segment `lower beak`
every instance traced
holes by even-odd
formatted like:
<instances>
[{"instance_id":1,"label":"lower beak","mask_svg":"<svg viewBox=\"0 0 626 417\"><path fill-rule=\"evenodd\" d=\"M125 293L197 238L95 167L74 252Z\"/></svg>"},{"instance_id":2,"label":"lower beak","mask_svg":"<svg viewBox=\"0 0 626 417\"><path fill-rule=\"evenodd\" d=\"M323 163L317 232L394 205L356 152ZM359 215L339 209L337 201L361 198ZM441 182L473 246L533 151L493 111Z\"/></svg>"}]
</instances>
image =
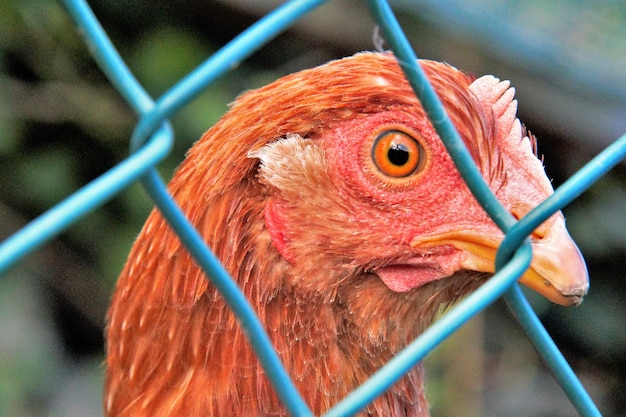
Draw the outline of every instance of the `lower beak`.
<instances>
[{"instance_id":1,"label":"lower beak","mask_svg":"<svg viewBox=\"0 0 626 417\"><path fill-rule=\"evenodd\" d=\"M519 281L551 301L564 306L571 306L580 304L588 289L588 275L585 262L580 252L566 230L562 219L555 219L548 229L542 228L542 235L534 234L531 238L531 244L533 255L530 267L521 277ZM460 265L465 269L493 273L495 269L495 256L502 237L480 235L476 233L466 232L452 232L445 235L436 237L437 245L450 245L466 253ZM431 238L427 241L413 242L413 246L420 246L424 244L431 247L436 241Z\"/></svg>"},{"instance_id":2,"label":"lower beak","mask_svg":"<svg viewBox=\"0 0 626 417\"><path fill-rule=\"evenodd\" d=\"M588 274L585 262L578 248L567 232L563 222L559 220L555 222L545 235L535 241L531 238L533 257L530 267L524 275L520 278L520 282L556 303L567 306L580 304L587 293L589 285Z\"/></svg>"}]
</instances>

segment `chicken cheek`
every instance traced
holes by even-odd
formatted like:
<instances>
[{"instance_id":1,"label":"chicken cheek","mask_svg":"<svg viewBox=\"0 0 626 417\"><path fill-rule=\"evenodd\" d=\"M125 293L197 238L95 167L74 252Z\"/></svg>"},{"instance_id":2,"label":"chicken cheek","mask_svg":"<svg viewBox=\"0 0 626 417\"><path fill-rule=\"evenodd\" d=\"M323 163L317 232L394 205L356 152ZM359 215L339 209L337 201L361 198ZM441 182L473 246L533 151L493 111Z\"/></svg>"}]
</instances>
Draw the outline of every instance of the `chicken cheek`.
<instances>
[{"instance_id":1,"label":"chicken cheek","mask_svg":"<svg viewBox=\"0 0 626 417\"><path fill-rule=\"evenodd\" d=\"M288 247L287 238L283 232L284 228L284 222L281 211L278 206L275 200L272 199L268 201L264 211L264 216L265 224L274 245L279 254L289 262L293 264L295 261L295 255L289 251Z\"/></svg>"}]
</instances>

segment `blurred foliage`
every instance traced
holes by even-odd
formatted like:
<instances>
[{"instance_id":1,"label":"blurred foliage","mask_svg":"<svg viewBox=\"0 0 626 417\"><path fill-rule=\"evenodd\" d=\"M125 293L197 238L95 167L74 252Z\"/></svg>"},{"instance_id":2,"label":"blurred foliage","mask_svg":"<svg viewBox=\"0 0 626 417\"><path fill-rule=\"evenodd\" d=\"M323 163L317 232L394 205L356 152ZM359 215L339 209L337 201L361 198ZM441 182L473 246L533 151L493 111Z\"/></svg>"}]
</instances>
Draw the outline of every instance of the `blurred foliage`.
<instances>
[{"instance_id":1,"label":"blurred foliage","mask_svg":"<svg viewBox=\"0 0 626 417\"><path fill-rule=\"evenodd\" d=\"M0 235L7 236L126 157L136 117L96 66L67 14L58 3L45 0L7 0L0 4ZM27 258L0 280L0 415L25 416L100 415L104 318L108 298L133 240L152 205L137 183L100 209L77 222L67 232ZM397 2L400 16L420 56L447 61L478 74L489 72L511 80L517 88L521 117L540 138L540 149L556 186L564 181L612 138L611 133L623 127L626 109L616 96L622 86L608 99L605 79L578 78L573 88L563 65L539 59L545 70L520 51L513 51L503 60L503 44L483 38L478 29L453 23L462 10L510 10L521 26L510 29L548 45L552 34L572 62L590 63L599 51L624 59L626 14L623 4L614 1L600 11L580 0L575 8L568 2L496 2L483 0L444 10L455 2ZM565 310L529 294L546 325L606 415L626 415L626 399L621 388L626 380L626 290L624 283L626 264L626 170L622 164L566 210L569 228L587 259L593 284L587 301L577 310ZM435 416L523 415L568 416L574 413L501 302L476 319L428 358L430 372L429 391ZM150 94L156 97L279 2L265 1L151 2L98 0L89 2L128 65ZM167 179L192 143L227 110L227 105L242 91L265 84L281 75L372 47L373 25L361 2L331 1L211 86L172 119L177 139L171 156L158 167ZM548 32L523 29L543 23ZM623 66L612 65L613 73L623 73Z\"/></svg>"}]
</instances>

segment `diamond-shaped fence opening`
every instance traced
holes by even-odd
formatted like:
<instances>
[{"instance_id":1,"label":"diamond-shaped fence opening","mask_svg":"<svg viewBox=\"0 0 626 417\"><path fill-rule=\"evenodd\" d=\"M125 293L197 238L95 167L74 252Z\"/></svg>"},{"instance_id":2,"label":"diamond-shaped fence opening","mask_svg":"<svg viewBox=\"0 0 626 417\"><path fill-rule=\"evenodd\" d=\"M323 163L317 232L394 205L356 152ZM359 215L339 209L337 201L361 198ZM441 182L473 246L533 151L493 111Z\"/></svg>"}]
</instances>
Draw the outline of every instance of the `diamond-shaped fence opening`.
<instances>
[{"instance_id":1,"label":"diamond-shaped fence opening","mask_svg":"<svg viewBox=\"0 0 626 417\"><path fill-rule=\"evenodd\" d=\"M313 9L326 2L319 0L304 0L287 2L255 23L157 98L153 99L125 64L87 4L82 1L63 0L64 4L98 64L113 85L139 117L131 139L131 154L98 178L78 190L5 240L0 247L0 271L4 272L24 257L76 223L81 218L100 207L126 188L139 181L179 235L181 239L241 320L264 367L281 399L293 415L311 415L310 411L289 378L254 312L242 294L167 193L155 167L169 154L173 144L173 129L168 121L214 82ZM488 213L507 235L498 253L497 274L480 288L440 318L424 333L365 383L328 412L327 416L347 416L357 412L392 384L471 318L501 297L505 298L514 315L579 413L585 416L601 415L595 405L540 322L516 283L530 261L531 253L525 239L539 224L574 200L626 156L626 134L614 142L561 185L550 198L518 222L514 221L490 192L439 102L416 62L416 57L386 1L370 0L367 4L386 42L399 60L409 64L402 67L468 185Z\"/></svg>"}]
</instances>

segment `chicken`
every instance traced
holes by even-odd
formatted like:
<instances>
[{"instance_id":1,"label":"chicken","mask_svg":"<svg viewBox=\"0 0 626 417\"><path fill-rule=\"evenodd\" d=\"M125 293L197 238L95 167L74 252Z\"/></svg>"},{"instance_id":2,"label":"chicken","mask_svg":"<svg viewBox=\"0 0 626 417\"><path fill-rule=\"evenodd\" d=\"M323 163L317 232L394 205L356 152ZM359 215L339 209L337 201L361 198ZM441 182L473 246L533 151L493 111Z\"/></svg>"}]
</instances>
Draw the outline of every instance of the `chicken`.
<instances>
[{"instance_id":1,"label":"chicken","mask_svg":"<svg viewBox=\"0 0 626 417\"><path fill-rule=\"evenodd\" d=\"M287 76L262 88L240 95L226 115L193 146L171 181L169 191L250 300L294 382L316 416L324 412L358 386L424 330L444 308L476 288L493 274L495 253L504 236L470 193L393 57L387 53L363 53ZM107 416L252 416L287 415L234 316L157 210L152 212L134 245L117 284L108 316L105 407ZM445 64L423 60L421 64L490 188L513 215L520 218L554 192L535 153L535 143L516 117L516 105L509 83L490 76L475 78ZM533 262L520 281L563 306L578 304L587 291L588 279L584 261L565 228L563 216L558 212L532 233ZM363 411L364 416L427 416L423 369L418 365Z\"/></svg>"}]
</instances>

